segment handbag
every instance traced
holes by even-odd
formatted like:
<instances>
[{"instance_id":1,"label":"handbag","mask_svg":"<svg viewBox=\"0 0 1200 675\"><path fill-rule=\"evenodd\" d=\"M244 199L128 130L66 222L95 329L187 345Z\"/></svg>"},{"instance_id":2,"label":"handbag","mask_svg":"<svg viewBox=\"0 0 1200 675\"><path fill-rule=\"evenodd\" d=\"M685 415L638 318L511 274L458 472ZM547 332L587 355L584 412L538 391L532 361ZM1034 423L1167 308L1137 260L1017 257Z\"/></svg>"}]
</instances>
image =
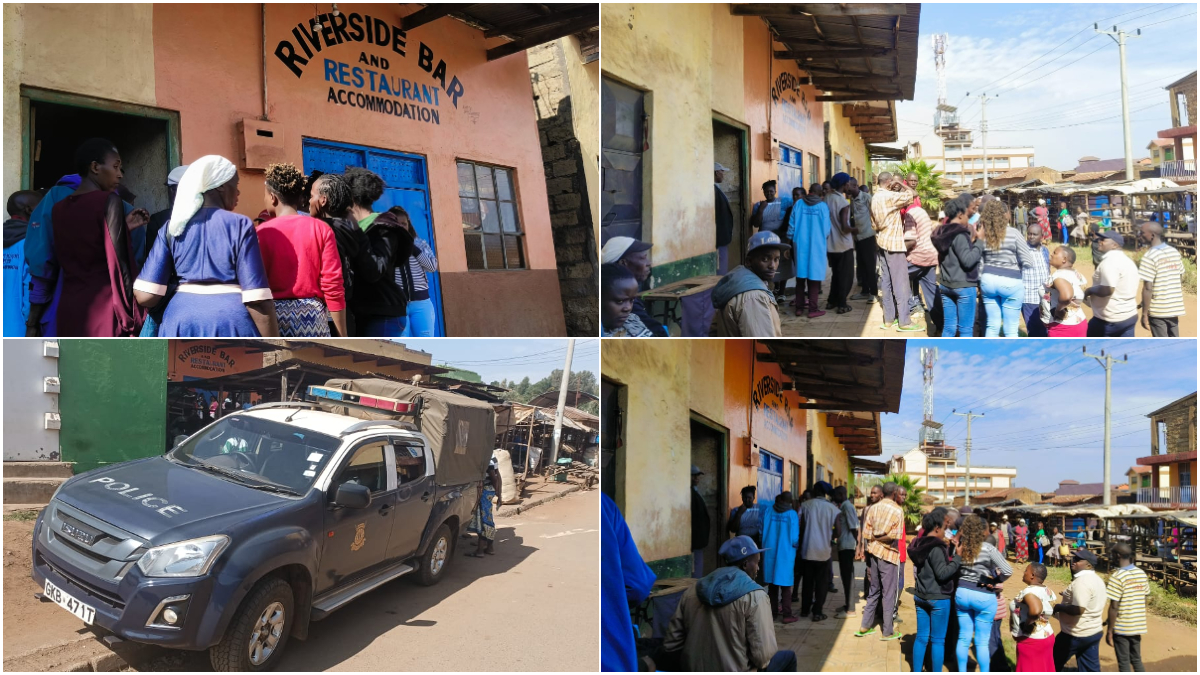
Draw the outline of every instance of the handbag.
<instances>
[{"instance_id":1,"label":"handbag","mask_svg":"<svg viewBox=\"0 0 1200 675\"><path fill-rule=\"evenodd\" d=\"M1038 545L1043 548L1049 546L1050 540L1044 535L1039 537L1037 541Z\"/></svg>"}]
</instances>

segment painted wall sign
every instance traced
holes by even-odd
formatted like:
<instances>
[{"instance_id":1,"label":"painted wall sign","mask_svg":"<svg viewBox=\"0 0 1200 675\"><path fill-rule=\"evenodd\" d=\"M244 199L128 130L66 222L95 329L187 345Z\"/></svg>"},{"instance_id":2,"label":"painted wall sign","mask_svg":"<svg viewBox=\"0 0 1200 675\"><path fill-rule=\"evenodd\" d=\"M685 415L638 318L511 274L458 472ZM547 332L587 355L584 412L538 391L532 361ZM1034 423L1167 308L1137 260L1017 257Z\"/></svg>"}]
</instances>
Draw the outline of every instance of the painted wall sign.
<instances>
[{"instance_id":1,"label":"painted wall sign","mask_svg":"<svg viewBox=\"0 0 1200 675\"><path fill-rule=\"evenodd\" d=\"M760 418L765 429L774 435L783 438L788 437L795 426L790 402L784 397L780 380L768 375L763 375L754 385L751 392L751 401L755 412Z\"/></svg>"},{"instance_id":2,"label":"painted wall sign","mask_svg":"<svg viewBox=\"0 0 1200 675\"><path fill-rule=\"evenodd\" d=\"M797 130L805 130L812 122L812 116L807 99L806 93L802 88L798 77L788 72L781 72L772 85L771 92L772 100L779 105L782 119L786 125Z\"/></svg>"},{"instance_id":3,"label":"painted wall sign","mask_svg":"<svg viewBox=\"0 0 1200 675\"><path fill-rule=\"evenodd\" d=\"M252 352L240 347L227 347L212 343L184 343L172 341L172 352L168 375L170 381L181 381L192 378L207 378L259 369L263 367L263 356L261 352Z\"/></svg>"},{"instance_id":4,"label":"painted wall sign","mask_svg":"<svg viewBox=\"0 0 1200 675\"><path fill-rule=\"evenodd\" d=\"M459 100L465 93L465 87L455 75L447 81L447 62L436 58L433 49L422 42L417 49L416 62L435 84L417 82L388 72L394 63L389 58L361 51L352 63L321 56L323 80L330 83L326 98L327 102L432 124L440 124L439 106L444 99L457 109ZM389 48L396 63L403 63L408 54L407 33L377 17L355 13L334 15L326 13L316 17L323 28L314 31L308 22L299 23L291 29L292 39L280 40L273 53L298 78L302 77L306 68L324 49L352 43Z\"/></svg>"}]
</instances>

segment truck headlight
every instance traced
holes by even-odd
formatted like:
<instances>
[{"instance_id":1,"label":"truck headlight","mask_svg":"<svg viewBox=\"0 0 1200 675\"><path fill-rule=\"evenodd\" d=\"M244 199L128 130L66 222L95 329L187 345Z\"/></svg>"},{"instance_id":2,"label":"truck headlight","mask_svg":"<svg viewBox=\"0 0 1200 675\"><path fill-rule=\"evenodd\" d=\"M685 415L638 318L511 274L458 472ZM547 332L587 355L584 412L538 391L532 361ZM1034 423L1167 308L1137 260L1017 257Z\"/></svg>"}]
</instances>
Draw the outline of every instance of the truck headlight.
<instances>
[{"instance_id":1,"label":"truck headlight","mask_svg":"<svg viewBox=\"0 0 1200 675\"><path fill-rule=\"evenodd\" d=\"M192 577L206 574L215 560L231 541L227 535L215 535L154 547L147 551L138 561L137 565L146 576L157 577Z\"/></svg>"}]
</instances>

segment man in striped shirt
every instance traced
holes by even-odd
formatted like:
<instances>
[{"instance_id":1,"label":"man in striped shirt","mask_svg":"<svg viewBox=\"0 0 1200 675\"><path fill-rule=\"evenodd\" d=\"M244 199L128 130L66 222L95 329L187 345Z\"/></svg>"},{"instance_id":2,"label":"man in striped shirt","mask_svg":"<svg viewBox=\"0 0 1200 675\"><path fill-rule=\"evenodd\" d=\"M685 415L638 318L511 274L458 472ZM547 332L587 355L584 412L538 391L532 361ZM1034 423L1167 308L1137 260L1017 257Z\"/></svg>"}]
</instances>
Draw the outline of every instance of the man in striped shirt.
<instances>
[{"instance_id":1,"label":"man in striped shirt","mask_svg":"<svg viewBox=\"0 0 1200 675\"><path fill-rule=\"evenodd\" d=\"M1142 327L1151 331L1153 337L1178 337L1178 320L1185 312L1182 289L1183 265L1179 252L1163 241L1163 230L1160 224L1155 222L1140 223L1138 234L1139 243L1149 247L1139 264L1139 277L1142 282L1141 299L1142 303L1141 318Z\"/></svg>"},{"instance_id":2,"label":"man in striped shirt","mask_svg":"<svg viewBox=\"0 0 1200 675\"><path fill-rule=\"evenodd\" d=\"M923 330L923 326L913 326L909 312L910 291L902 215L902 210L913 203L916 193L897 177L885 172L879 175L879 188L871 197L871 216L875 226L880 266L884 325L880 327L885 330L898 326L898 330L908 332Z\"/></svg>"},{"instance_id":3,"label":"man in striped shirt","mask_svg":"<svg viewBox=\"0 0 1200 675\"><path fill-rule=\"evenodd\" d=\"M1031 337L1048 337L1048 331L1041 319L1040 305L1046 282L1050 278L1049 250L1042 242L1048 233L1038 226L1026 230L1026 240L1032 252L1033 265L1021 267L1024 290L1022 313L1026 325L1027 335Z\"/></svg>"},{"instance_id":4,"label":"man in striped shirt","mask_svg":"<svg viewBox=\"0 0 1200 675\"><path fill-rule=\"evenodd\" d=\"M874 633L876 611L882 611L883 640L896 640L902 636L893 630L893 618L900 585L899 574L900 553L897 547L903 535L903 510L894 500L897 488L896 482L886 482L882 487L883 497L867 511L861 533L865 546L867 565L867 577L870 587L859 631L854 634L858 638Z\"/></svg>"},{"instance_id":5,"label":"man in striped shirt","mask_svg":"<svg viewBox=\"0 0 1200 675\"><path fill-rule=\"evenodd\" d=\"M1107 597L1110 602L1108 613L1108 625L1105 642L1115 649L1119 672L1145 672L1140 654L1141 636L1147 633L1146 614L1146 604L1150 591L1149 580L1145 572L1135 566L1132 548L1127 543L1120 543L1113 548L1112 554L1120 567L1110 575L1107 587Z\"/></svg>"}]
</instances>

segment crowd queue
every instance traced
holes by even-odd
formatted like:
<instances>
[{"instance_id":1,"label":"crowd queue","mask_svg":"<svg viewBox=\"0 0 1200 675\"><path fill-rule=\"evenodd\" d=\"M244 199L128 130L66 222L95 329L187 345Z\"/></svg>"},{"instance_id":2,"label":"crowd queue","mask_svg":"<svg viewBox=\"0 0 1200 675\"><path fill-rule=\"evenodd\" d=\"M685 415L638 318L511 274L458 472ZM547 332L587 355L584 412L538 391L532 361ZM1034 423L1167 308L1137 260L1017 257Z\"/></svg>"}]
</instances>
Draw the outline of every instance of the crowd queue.
<instances>
[{"instance_id":1,"label":"crowd queue","mask_svg":"<svg viewBox=\"0 0 1200 675\"><path fill-rule=\"evenodd\" d=\"M1146 604L1151 589L1147 575L1135 565L1132 547L1121 542L1111 550L1117 566L1106 582L1094 572L1098 559L1079 539L1072 543L1057 529L1003 518L991 524L968 506L960 509L938 507L924 515L912 538L907 534L904 486L889 482L873 485L864 508L856 509L845 488L820 481L796 499L785 491L772 500L757 500L754 485L741 490L742 503L731 509L719 553L722 566L705 574L702 553L708 545L708 508L695 486L700 470L692 466L692 541L695 583L684 592L662 638L636 640L628 609L647 600L656 576L642 560L616 505L603 496L602 611L602 671L628 671L651 665L662 671L795 671L800 665L794 652L778 649L774 623L823 622L827 593L838 591L833 582L836 562L845 602L836 611L835 619L857 619L854 561L865 562L864 607L855 638L900 641L898 609L905 590L905 566L910 564L917 625L911 647L912 671L943 671L947 638L951 639L950 669L967 673L972 649L979 672L1008 669L1001 636L1007 630L1016 643L1016 672L1061 672L1073 656L1079 672L1098 672L1100 641L1113 648L1120 671L1142 671L1141 636L1147 633ZM1045 586L1049 566L1069 565L1073 579L1060 596ZM1002 585L1014 574L1009 558L1025 566L1021 590L1007 599ZM1058 617L1057 634L1050 618Z\"/></svg>"},{"instance_id":2,"label":"crowd queue","mask_svg":"<svg viewBox=\"0 0 1200 675\"><path fill-rule=\"evenodd\" d=\"M905 176L879 173L874 193L843 172L833 176L828 183L794 188L790 199L778 197L774 180L762 184L764 199L753 206L744 265L727 272L724 267L731 224L728 203L717 186L717 250L721 279L712 292L711 335L723 337L781 337L780 312L787 280L795 280L794 313L814 320L831 311L840 314L852 311L851 302L882 303L882 331L923 332L940 337L1017 336L1022 318L1029 337L1132 337L1137 323L1157 337L1178 337L1178 320L1185 312L1182 284L1185 269L1179 252L1164 241L1162 225L1153 220L1137 224L1137 243L1147 248L1138 265L1126 255L1124 237L1113 229L1109 210L1089 226L1086 211L1072 217L1065 201L1055 215L1041 198L1031 210L1022 203L1012 210L993 195L963 193L930 214L915 191L917 174ZM637 294L650 273L648 243L616 236L604 245L602 256L602 335L616 337L666 336L666 328L649 313ZM1089 281L1075 269L1076 253L1069 243L1072 236L1081 244L1090 241L1094 273ZM724 168L717 164L716 183L723 181ZM823 284L827 295L823 307L820 300ZM1085 304L1093 309L1090 320L1084 312ZM856 279L860 292L851 295Z\"/></svg>"},{"instance_id":3,"label":"crowd queue","mask_svg":"<svg viewBox=\"0 0 1200 675\"><path fill-rule=\"evenodd\" d=\"M437 261L428 243L417 237L407 212L398 206L377 214L371 207L384 194L384 180L366 168L347 168L343 174L304 174L290 162L267 167L262 210L254 220L234 212L241 198L237 167L225 158L212 154L172 170L165 178L171 206L153 215L136 206L136 196L123 186L122 161L117 147L103 138L86 140L75 152L76 174L66 175L47 191L20 191L10 196L5 227L4 334L53 337L204 337L433 336L435 315L426 274L437 271Z\"/></svg>"}]
</instances>

